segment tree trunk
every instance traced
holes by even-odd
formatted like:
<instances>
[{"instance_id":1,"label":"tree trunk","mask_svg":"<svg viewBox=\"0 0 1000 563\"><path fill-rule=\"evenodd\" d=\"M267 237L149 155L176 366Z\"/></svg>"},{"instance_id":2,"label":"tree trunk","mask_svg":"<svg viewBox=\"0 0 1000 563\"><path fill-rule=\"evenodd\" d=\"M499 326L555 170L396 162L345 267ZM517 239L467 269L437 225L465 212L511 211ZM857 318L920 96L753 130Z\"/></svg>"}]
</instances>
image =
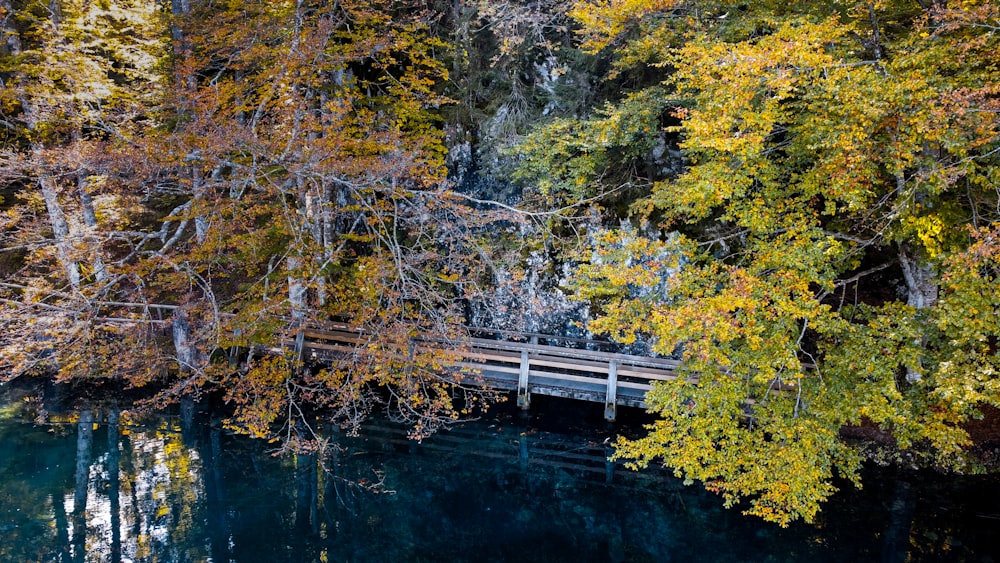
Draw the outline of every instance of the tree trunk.
<instances>
[{"instance_id":1,"label":"tree trunk","mask_svg":"<svg viewBox=\"0 0 1000 563\"><path fill-rule=\"evenodd\" d=\"M306 227L313 241L313 246L323 248L323 252L313 252L316 263L321 265L326 263L328 253L326 249L325 230L325 219L329 205L325 198L325 193L321 188L319 196L309 193L310 189L300 178L298 182L299 192L303 194L303 204L305 216ZM322 275L316 277L316 296L319 307L326 303L326 292L325 281Z\"/></svg>"},{"instance_id":2,"label":"tree trunk","mask_svg":"<svg viewBox=\"0 0 1000 563\"><path fill-rule=\"evenodd\" d=\"M300 259L295 257L290 256L287 260L287 265L289 273L287 278L288 282L288 298L291 310L291 315L296 332L295 349L295 356L300 359L304 344L304 323L307 311L307 288L303 280L295 275L295 271L301 264Z\"/></svg>"},{"instance_id":3,"label":"tree trunk","mask_svg":"<svg viewBox=\"0 0 1000 563\"><path fill-rule=\"evenodd\" d=\"M197 80L189 65L192 55L192 49L182 26L183 19L190 15L191 7L189 0L171 0L171 11L172 19L170 27L175 60L177 87L188 99L186 103L194 101L197 88ZM192 162L186 173L190 173L195 229L195 238L198 243L204 242L209 225L207 215L197 208L204 202L206 193L205 180L199 162ZM193 160L197 161L199 157L198 152L194 151L185 161ZM178 111L183 115L186 111L181 107Z\"/></svg>"},{"instance_id":4,"label":"tree trunk","mask_svg":"<svg viewBox=\"0 0 1000 563\"><path fill-rule=\"evenodd\" d=\"M94 276L97 282L103 283L107 281L108 277L106 268L102 258L102 252L99 239L94 235L98 230L98 225L92 197L87 191L86 185L88 176L82 172L78 178L78 191L82 207L84 223L87 228L87 233L86 240L93 257L91 259Z\"/></svg>"},{"instance_id":5,"label":"tree trunk","mask_svg":"<svg viewBox=\"0 0 1000 563\"><path fill-rule=\"evenodd\" d=\"M183 395L179 401L179 413L182 441L189 448L197 448L197 435L195 421L195 415L196 405L193 395Z\"/></svg>"},{"instance_id":6,"label":"tree trunk","mask_svg":"<svg viewBox=\"0 0 1000 563\"><path fill-rule=\"evenodd\" d=\"M61 4L59 0L50 0L49 3L48 8L50 16L50 20L54 27L57 27L61 24L62 20Z\"/></svg>"},{"instance_id":7,"label":"tree trunk","mask_svg":"<svg viewBox=\"0 0 1000 563\"><path fill-rule=\"evenodd\" d=\"M178 21L181 16L187 16L190 12L190 4L189 0L171 0L171 14L175 20L171 22L171 33L175 46L175 52L179 51L183 53L186 49L184 32Z\"/></svg>"},{"instance_id":8,"label":"tree trunk","mask_svg":"<svg viewBox=\"0 0 1000 563\"><path fill-rule=\"evenodd\" d=\"M229 524L227 511L225 507L225 494L224 479L220 423L213 419L210 424L209 439L206 445L201 450L204 463L205 501L207 512L207 520L210 549L213 561L230 561L233 555L230 543L231 532Z\"/></svg>"},{"instance_id":9,"label":"tree trunk","mask_svg":"<svg viewBox=\"0 0 1000 563\"><path fill-rule=\"evenodd\" d=\"M288 278L288 297L291 308L291 315L294 320L301 321L305 319L307 310L306 289L306 285L303 280L296 275L295 271L301 264L300 259L295 257L289 257L287 261L287 266L289 271Z\"/></svg>"},{"instance_id":10,"label":"tree trunk","mask_svg":"<svg viewBox=\"0 0 1000 563\"><path fill-rule=\"evenodd\" d=\"M31 148L38 175L38 183L49 216L49 220L57 250L57 257L66 274L70 286L75 290L79 288L81 279L79 265L73 257L71 241L69 240L70 228L58 196L58 184L48 172L43 153L44 145L33 141ZM10 25L8 20L12 14L10 2L5 0L0 6L4 9L4 22L3 31L7 37L5 44L14 53L19 53L21 46L15 30ZM26 127L31 131L35 131L40 117L31 97L23 87L21 101ZM48 6L50 13L50 22L53 28L58 28L61 18L58 0L52 0Z\"/></svg>"},{"instance_id":11,"label":"tree trunk","mask_svg":"<svg viewBox=\"0 0 1000 563\"><path fill-rule=\"evenodd\" d=\"M932 306L936 303L938 296L938 286L936 277L930 265L916 257L912 256L905 243L899 246L899 257L907 289L907 304L916 308L920 309Z\"/></svg>"},{"instance_id":12,"label":"tree trunk","mask_svg":"<svg viewBox=\"0 0 1000 563\"><path fill-rule=\"evenodd\" d=\"M52 499L56 544L58 551L55 555L54 561L65 562L71 561L69 551L70 545L68 523L65 502L65 492L61 486L56 490L54 490L50 497Z\"/></svg>"},{"instance_id":13,"label":"tree trunk","mask_svg":"<svg viewBox=\"0 0 1000 563\"><path fill-rule=\"evenodd\" d=\"M191 329L188 318L187 310L183 307L180 307L175 310L172 324L173 340L178 363L182 372L195 371L201 367L201 355L191 334Z\"/></svg>"},{"instance_id":14,"label":"tree trunk","mask_svg":"<svg viewBox=\"0 0 1000 563\"><path fill-rule=\"evenodd\" d=\"M10 0L0 0L0 17L3 17L0 21L0 31L3 35L2 43L0 43L0 54L11 55L19 54L22 50L19 35L13 25L14 11L12 6Z\"/></svg>"},{"instance_id":15,"label":"tree trunk","mask_svg":"<svg viewBox=\"0 0 1000 563\"><path fill-rule=\"evenodd\" d=\"M907 561L909 542L916 502L915 493L911 484L903 480L899 480L896 484L894 497L890 509L890 520L883 534L881 563L902 563Z\"/></svg>"},{"instance_id":16,"label":"tree trunk","mask_svg":"<svg viewBox=\"0 0 1000 563\"><path fill-rule=\"evenodd\" d=\"M298 532L311 533L318 533L317 510L317 483L316 458L315 454L308 454L300 453L295 455L296 467L296 504L295 525Z\"/></svg>"},{"instance_id":17,"label":"tree trunk","mask_svg":"<svg viewBox=\"0 0 1000 563\"><path fill-rule=\"evenodd\" d=\"M933 306L936 302L938 297L938 286L937 279L930 265L911 254L907 248L908 244L902 243L899 247L899 255L900 263L907 289L907 304L919 310ZM910 383L916 383L922 379L922 375L911 367L907 367L906 380ZM916 344L923 345L922 341Z\"/></svg>"},{"instance_id":18,"label":"tree trunk","mask_svg":"<svg viewBox=\"0 0 1000 563\"><path fill-rule=\"evenodd\" d=\"M69 282L73 289L78 289L81 282L79 265L72 257L72 246L69 237L70 231L66 216L59 201L57 187L52 178L43 172L39 174L38 182L48 213L49 221L53 231L53 236L57 249L58 260L65 271ZM36 147L34 151L37 161L41 162L41 147Z\"/></svg>"},{"instance_id":19,"label":"tree trunk","mask_svg":"<svg viewBox=\"0 0 1000 563\"><path fill-rule=\"evenodd\" d=\"M195 204L195 208L201 203L205 201L206 190L204 180L200 170L196 165L191 166L192 180L192 193ZM195 219L196 240L199 244L204 242L208 228L208 219L207 215L195 209L197 213Z\"/></svg>"}]
</instances>

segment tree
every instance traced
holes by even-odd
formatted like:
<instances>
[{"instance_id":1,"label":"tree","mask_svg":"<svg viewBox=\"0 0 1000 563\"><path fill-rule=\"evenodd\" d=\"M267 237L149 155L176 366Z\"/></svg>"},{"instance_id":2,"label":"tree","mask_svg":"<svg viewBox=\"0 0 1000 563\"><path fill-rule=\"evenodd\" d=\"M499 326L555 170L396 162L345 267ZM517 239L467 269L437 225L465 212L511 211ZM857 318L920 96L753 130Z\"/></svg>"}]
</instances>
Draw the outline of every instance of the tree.
<instances>
[{"instance_id":1,"label":"tree","mask_svg":"<svg viewBox=\"0 0 1000 563\"><path fill-rule=\"evenodd\" d=\"M444 367L457 357L445 348L415 345L417 337L455 343L462 332L462 299L475 294L482 275L476 236L484 217L446 189L439 107L450 102L437 92L447 73L432 54L445 46L427 32L432 16L413 2L172 2L169 6L124 1L88 3L63 2L4 5L6 32L4 108L18 135L4 144L4 181L19 188L4 245L10 259L3 284L4 359L15 375L37 367L56 368L61 379L114 378L136 387L155 384L162 389L149 404L220 388L236 409L230 425L255 435L284 438L291 447L310 443L315 412L327 408L333 420L353 429L378 402L413 425L414 436L422 437L492 394ZM360 328L367 339L328 370L305 369L297 354L255 362L247 374L218 361L225 351L294 339L307 326L333 321ZM98 186L109 196L105 208L95 205ZM122 14L142 14L141 24Z\"/></svg>"},{"instance_id":2,"label":"tree","mask_svg":"<svg viewBox=\"0 0 1000 563\"><path fill-rule=\"evenodd\" d=\"M126 277L119 260L129 253L120 243L131 217L131 195L122 190L121 167L108 156L113 146L142 127L144 112L157 88L155 68L161 44L154 6L147 3L115 2L32 1L0 4L5 39L0 97L6 133L0 153L0 177L13 196L7 204L3 236L4 269L0 295L4 304L4 362L12 377L40 364L51 366L53 359L63 379L87 374L102 364L103 352L113 350L117 329L98 327L92 320L114 316L95 308L95 302L114 300L118 284Z\"/></svg>"},{"instance_id":3,"label":"tree","mask_svg":"<svg viewBox=\"0 0 1000 563\"><path fill-rule=\"evenodd\" d=\"M644 438L619 441L617 456L640 466L658 459L688 480L700 480L731 504L749 501L747 512L784 525L797 518L813 520L837 473L856 482L861 456L838 436L843 425L871 424L890 431L898 447L934 464L969 471L963 422L982 404L1000 404L995 375L997 324L983 315L995 300L992 235L997 225L998 89L996 66L998 6L992 2L916 5L904 2L826 3L637 2L580 3L575 10L592 48L617 47L617 73L647 64L662 71L661 78L587 121L556 123L535 134L559 140L527 145L529 177L543 178L551 190L570 195L577 186L607 189L601 178L623 176L647 184L650 194L632 206L637 217L654 220L674 233L655 241L620 232L598 242L593 259L578 268L577 295L599 306L602 314L590 327L625 341L649 334L660 354L680 353L688 377L657 385L646 400L659 418ZM634 171L663 134L673 135L686 160L682 174L640 177ZM539 165L561 150L559 176L546 176ZM584 139L559 137L559 131L586 130ZM666 291L635 291L635 287L658 287L666 279Z\"/></svg>"},{"instance_id":4,"label":"tree","mask_svg":"<svg viewBox=\"0 0 1000 563\"><path fill-rule=\"evenodd\" d=\"M427 33L427 13L397 3L343 2L333 5L302 0L288 3L255 2L233 5L194 2L175 11L174 37L183 42L175 51L171 125L143 139L148 169L181 198L162 220L161 238L142 249L139 268L148 273L141 299L161 302L181 296L173 320L177 356L185 367L166 392L174 396L219 387L236 409L230 426L260 437L279 437L290 447L306 446L314 438L312 412L323 409L336 422L353 430L379 402L411 425L416 438L456 419L460 411L490 394L474 385L456 386L461 375L445 373L445 366L458 356L414 344L416 337L453 341L461 334L461 296L476 293L475 241L468 235L480 219L444 187L444 147L434 111L447 101L434 88L447 73L431 53L442 44ZM302 334L303 328L334 321L363 330L365 341L326 370L301 369L301 339L290 357L257 360L246 374L208 363L213 349L273 343ZM233 32L220 37L219 24ZM194 222L193 236L184 232Z\"/></svg>"}]
</instances>

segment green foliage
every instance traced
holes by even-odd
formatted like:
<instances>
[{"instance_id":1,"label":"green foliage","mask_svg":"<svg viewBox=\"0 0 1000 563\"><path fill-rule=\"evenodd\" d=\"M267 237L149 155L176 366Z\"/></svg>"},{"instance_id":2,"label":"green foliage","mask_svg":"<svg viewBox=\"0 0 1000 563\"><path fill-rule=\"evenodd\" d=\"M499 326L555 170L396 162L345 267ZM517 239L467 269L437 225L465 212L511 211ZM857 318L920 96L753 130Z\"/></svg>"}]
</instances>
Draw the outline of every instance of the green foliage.
<instances>
[{"instance_id":1,"label":"green foliage","mask_svg":"<svg viewBox=\"0 0 1000 563\"><path fill-rule=\"evenodd\" d=\"M651 88L631 94L615 106L608 105L597 111L594 118L585 120L566 118L555 119L526 136L512 151L521 161L513 179L537 188L547 200L557 202L574 201L594 196L616 180L628 181L627 176L607 177L617 172L621 163L638 161L651 150L659 130L663 108L669 102L663 89Z\"/></svg>"},{"instance_id":2,"label":"green foliage","mask_svg":"<svg viewBox=\"0 0 1000 563\"><path fill-rule=\"evenodd\" d=\"M997 225L995 178L1000 144L994 26L1000 12L993 1L917 10L911 3L716 3L625 1L582 3L575 9L592 49L617 48L622 55L616 72L643 65L664 70L658 85L624 97L593 119L545 125L527 142L524 177L573 201L629 180L641 181L634 163L650 149L654 135L672 134L688 165L680 176L653 178L651 194L632 208L686 234L673 234L670 242L599 239L592 262L579 267L575 291L602 311L590 327L624 342L647 336L664 355L680 350L688 379L660 384L646 398L660 418L643 439L619 441L618 457L644 465L656 459L723 496L729 504L748 502L747 512L782 524L814 517L837 473L855 480L861 457L837 437L843 425L874 425L890 432L898 446L933 464L968 471L963 422L982 404L1000 404L997 380L993 233ZM646 123L660 113L672 113L681 126L616 136L613 123ZM682 267L676 274L644 256L652 245L674 254ZM892 280L904 289L902 296L878 286Z\"/></svg>"}]
</instances>

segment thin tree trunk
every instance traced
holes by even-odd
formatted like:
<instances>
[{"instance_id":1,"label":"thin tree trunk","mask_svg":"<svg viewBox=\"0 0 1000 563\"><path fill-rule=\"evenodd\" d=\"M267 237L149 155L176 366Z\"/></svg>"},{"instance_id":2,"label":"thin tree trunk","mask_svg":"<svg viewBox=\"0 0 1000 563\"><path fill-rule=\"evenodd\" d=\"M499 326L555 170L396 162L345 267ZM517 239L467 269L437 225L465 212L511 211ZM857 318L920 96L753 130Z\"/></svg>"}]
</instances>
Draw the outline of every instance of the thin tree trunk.
<instances>
[{"instance_id":1,"label":"thin tree trunk","mask_svg":"<svg viewBox=\"0 0 1000 563\"><path fill-rule=\"evenodd\" d=\"M53 231L53 236L57 249L58 260L65 271L68 280L73 289L78 289L81 281L79 265L72 257L72 246L69 238L70 230L63 207L59 201L57 188L52 178L43 172L39 175L38 182L48 213L49 221ZM41 163L41 147L35 147L35 158Z\"/></svg>"},{"instance_id":2,"label":"thin tree trunk","mask_svg":"<svg viewBox=\"0 0 1000 563\"><path fill-rule=\"evenodd\" d=\"M59 0L50 0L48 8L50 13L50 20L54 27L58 27L61 23L62 19L61 5Z\"/></svg>"},{"instance_id":3,"label":"thin tree trunk","mask_svg":"<svg viewBox=\"0 0 1000 563\"><path fill-rule=\"evenodd\" d=\"M195 217L196 240L199 244L204 242L208 229L209 224L207 215L197 210L198 204L205 201L206 193L205 182L200 169L196 165L192 165L191 169L192 177L192 192L195 203L195 209L198 213Z\"/></svg>"},{"instance_id":4,"label":"thin tree trunk","mask_svg":"<svg viewBox=\"0 0 1000 563\"><path fill-rule=\"evenodd\" d=\"M15 55L20 53L22 49L19 35L13 25L15 11L12 6L10 0L0 0L0 17L4 18L0 22L0 31L3 35L2 43L0 43L0 53L11 55Z\"/></svg>"},{"instance_id":5,"label":"thin tree trunk","mask_svg":"<svg viewBox=\"0 0 1000 563\"><path fill-rule=\"evenodd\" d=\"M60 563L70 561L70 555L69 551L70 543L67 516L65 502L65 491L61 488L51 495L53 507L56 543L58 550L54 560Z\"/></svg>"},{"instance_id":6,"label":"thin tree trunk","mask_svg":"<svg viewBox=\"0 0 1000 563\"><path fill-rule=\"evenodd\" d=\"M233 558L230 543L231 534L225 502L225 493L222 464L223 460L222 455L221 430L219 421L214 419L210 422L209 439L207 444L208 452L203 445L201 452L204 460L204 472L208 533L211 553L213 561L229 561Z\"/></svg>"},{"instance_id":7,"label":"thin tree trunk","mask_svg":"<svg viewBox=\"0 0 1000 563\"><path fill-rule=\"evenodd\" d=\"M190 4L189 0L171 0L171 13L175 19L189 14L190 12ZM177 21L174 21L171 26L171 31L174 42L179 44L183 43L184 37L183 32Z\"/></svg>"},{"instance_id":8,"label":"thin tree trunk","mask_svg":"<svg viewBox=\"0 0 1000 563\"><path fill-rule=\"evenodd\" d=\"M190 0L171 0L171 14L173 19L171 23L171 33L177 72L176 78L178 90L185 92L186 99L183 105L194 101L197 85L197 80L191 69L192 49L181 23L191 14ZM196 242L200 243L204 242L208 230L209 224L207 215L197 208L205 201L206 191L205 180L198 163L194 161L188 169L191 179L193 204ZM198 160L197 153L192 153L191 160ZM182 115L185 111L182 107L179 111Z\"/></svg>"},{"instance_id":9,"label":"thin tree trunk","mask_svg":"<svg viewBox=\"0 0 1000 563\"><path fill-rule=\"evenodd\" d=\"M322 192L318 195L309 194L303 182L299 181L300 192L306 192L303 199L306 221L306 225L314 244L319 247L324 247L324 220L326 204ZM317 301L320 306L325 305L326 297L325 281L321 275L316 278L316 289ZM326 254L325 249L323 253L313 254L318 264L324 264L326 260Z\"/></svg>"},{"instance_id":10,"label":"thin tree trunk","mask_svg":"<svg viewBox=\"0 0 1000 563\"><path fill-rule=\"evenodd\" d=\"M175 310L172 325L173 340L178 363L182 372L188 372L198 370L201 366L201 354L198 350L194 339L191 334L191 327L189 322L187 310L184 307L180 307Z\"/></svg>"},{"instance_id":11,"label":"thin tree trunk","mask_svg":"<svg viewBox=\"0 0 1000 563\"><path fill-rule=\"evenodd\" d=\"M307 310L306 293L306 285L302 279L295 274L295 270L301 266L301 259L294 257L289 257L287 261L287 266L289 271L288 278L288 297L291 308L291 315L294 320L301 321L305 319Z\"/></svg>"},{"instance_id":12,"label":"thin tree trunk","mask_svg":"<svg viewBox=\"0 0 1000 563\"><path fill-rule=\"evenodd\" d=\"M179 405L179 410L182 442L189 448L197 448L197 429L195 423L195 415L196 405L193 395L185 395L180 398Z\"/></svg>"},{"instance_id":13,"label":"thin tree trunk","mask_svg":"<svg viewBox=\"0 0 1000 563\"><path fill-rule=\"evenodd\" d=\"M57 249L57 258L65 272L70 286L74 289L79 289L81 278L79 264L73 259L72 245L69 239L70 227L58 196L58 186L46 169L43 151L44 147L35 141L32 145L32 156L38 171L38 184L44 200ZM0 5L4 11L3 33L6 37L4 45L14 54L20 53L21 46L19 38L10 21L13 12L10 0L4 0ZM21 103L27 128L32 131L36 129L39 119L38 111L29 95L22 89ZM48 7L50 14L49 20L54 30L58 30L61 19L60 7L57 0L51 0Z\"/></svg>"},{"instance_id":14,"label":"thin tree trunk","mask_svg":"<svg viewBox=\"0 0 1000 563\"><path fill-rule=\"evenodd\" d=\"M301 278L295 275L295 270L302 264L299 258L290 256L287 260L287 266L289 273L287 277L288 283L288 298L291 310L291 314L296 332L295 353L296 357L301 357L302 351L304 344L304 323L307 311L307 289L306 285Z\"/></svg>"},{"instance_id":15,"label":"thin tree trunk","mask_svg":"<svg viewBox=\"0 0 1000 563\"><path fill-rule=\"evenodd\" d=\"M899 246L899 259L907 290L907 304L919 310L933 306L937 301L939 288L934 272L930 265L916 257L912 256L905 243ZM910 383L916 383L922 379L921 374L912 367L907 367L906 380ZM918 341L917 345L922 345L923 341Z\"/></svg>"},{"instance_id":16,"label":"thin tree trunk","mask_svg":"<svg viewBox=\"0 0 1000 563\"><path fill-rule=\"evenodd\" d=\"M108 277L107 272L102 256L102 251L99 239L94 235L98 230L98 225L92 196L87 191L86 187L88 175L81 173L78 178L78 189L83 215L84 223L87 228L87 234L86 239L88 243L89 249L93 256L91 260L94 276L97 281L102 283L107 281Z\"/></svg>"},{"instance_id":17,"label":"thin tree trunk","mask_svg":"<svg viewBox=\"0 0 1000 563\"><path fill-rule=\"evenodd\" d=\"M320 226L319 240L323 249L322 264L329 264L334 262L334 258L338 251L337 247L338 237L337 223L334 212L334 191L331 183L324 180L321 187L321 205L318 219ZM319 286L317 290L319 305L323 306L326 302L326 294L325 279L321 274Z\"/></svg>"}]
</instances>

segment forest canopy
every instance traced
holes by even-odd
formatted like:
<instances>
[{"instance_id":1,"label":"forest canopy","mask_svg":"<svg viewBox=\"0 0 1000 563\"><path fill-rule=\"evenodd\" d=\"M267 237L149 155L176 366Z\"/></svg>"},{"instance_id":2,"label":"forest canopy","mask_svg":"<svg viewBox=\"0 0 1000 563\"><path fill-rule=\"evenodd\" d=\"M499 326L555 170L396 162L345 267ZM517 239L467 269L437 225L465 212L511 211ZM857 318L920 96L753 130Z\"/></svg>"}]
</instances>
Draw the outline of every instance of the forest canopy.
<instances>
[{"instance_id":1,"label":"forest canopy","mask_svg":"<svg viewBox=\"0 0 1000 563\"><path fill-rule=\"evenodd\" d=\"M313 447L313 411L350 430L381 406L422 437L496 397L470 374L444 377L481 305L512 286L533 299L504 311L515 316L546 301L526 285L548 275L550 294L565 292L590 313L577 321L592 333L680 360L685 377L657 384L645 400L657 418L643 438L619 440L615 456L639 467L659 462L753 514L781 524L813 519L838 477L857 482L863 452L843 437L844 427L865 426L888 435L903 460L958 471L977 471L964 423L1000 403L997 355L1000 249L1000 6L995 1L895 0L768 1L586 0L575 2L264 1L2 0L0 4L0 183L0 311L3 379L41 373L65 381L110 381L157 390L151 404L206 392L220 392L235 410L229 427L298 448ZM357 327L367 336L341 363L305 370L294 355L268 357L236 370L236 350L280 344L304 328L332 320ZM456 350L413 347L416 336L455 343Z\"/></svg>"},{"instance_id":2,"label":"forest canopy","mask_svg":"<svg viewBox=\"0 0 1000 563\"><path fill-rule=\"evenodd\" d=\"M941 466L968 470L962 448L970 443L961 423L985 405L998 405L996 248L1000 143L997 4L989 2L751 2L636 2L581 3L573 10L588 48L608 53L615 77L641 74L650 82L578 125L597 141L560 165L566 176L552 186L573 195L581 183L603 189L595 174L646 185L649 193L631 203L632 217L654 221L665 235L645 241L626 231L597 242L594 259L580 267L576 285L579 296L599 304L601 315L590 326L624 341L650 334L659 353L680 353L694 378L661 383L647 398L659 418L645 438L620 441L617 456L641 466L658 459L685 478L699 480L733 504L748 500L748 512L784 524L795 518L812 519L837 474L856 480L860 457L838 435L844 425L872 425L889 431L898 446ZM682 172L667 176L635 174L642 161L623 162L619 155L651 131L675 141L686 162ZM670 268L670 263L635 263L622 248L657 246L684 263L662 292L637 294L633 286L650 280L649 268ZM533 142L545 129L528 137L527 167L544 178L553 151Z\"/></svg>"}]
</instances>

